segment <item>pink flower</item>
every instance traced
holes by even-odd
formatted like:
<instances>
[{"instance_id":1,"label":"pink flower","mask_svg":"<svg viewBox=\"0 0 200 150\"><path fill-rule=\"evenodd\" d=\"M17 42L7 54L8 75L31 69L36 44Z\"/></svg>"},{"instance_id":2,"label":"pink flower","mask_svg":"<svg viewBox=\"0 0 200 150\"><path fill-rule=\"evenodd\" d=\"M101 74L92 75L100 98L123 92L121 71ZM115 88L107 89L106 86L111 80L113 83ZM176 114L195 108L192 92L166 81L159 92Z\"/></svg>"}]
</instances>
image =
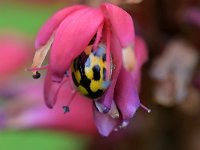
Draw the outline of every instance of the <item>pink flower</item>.
<instances>
[{"instance_id":1,"label":"pink flower","mask_svg":"<svg viewBox=\"0 0 200 150\"><path fill-rule=\"evenodd\" d=\"M140 53L135 44L135 39L133 22L130 15L120 8L111 4L105 3L98 8L94 8L78 5L63 9L51 17L40 30L35 43L36 51L32 67L33 77L37 78L41 75L37 71L47 67L47 75L45 80L44 91L45 101L48 107L51 108L55 105L59 91L62 90L62 86L66 84L71 87L72 94L72 98L68 95L65 99L69 98L70 101L77 92L72 79L70 67L74 60L81 57L81 55L88 46L88 45L92 46L93 53L99 53L101 48L106 50L106 68L105 83L106 85L105 92L101 97L93 98L94 105L93 109L94 113L94 120L99 131L103 136L107 136L113 129L126 126L128 122L134 115L139 106L141 106L138 94L138 84L134 79L139 80L140 70L143 61L140 60ZM51 48L49 66L41 67L47 53ZM92 99L81 96L80 99ZM142 57L146 57L145 49L143 55ZM68 107L64 107L65 111L68 111Z\"/></svg>"},{"instance_id":2,"label":"pink flower","mask_svg":"<svg viewBox=\"0 0 200 150\"><path fill-rule=\"evenodd\" d=\"M71 132L81 134L85 134L96 135L97 133L96 129L93 122L92 113L91 114L92 108L91 101L83 100L78 93L75 97L76 101L75 101L70 105L71 109L70 113L64 115L62 109L60 109L65 103L65 98L71 94L69 86L63 86L58 96L59 101L57 105L52 109L54 110L46 109L42 101L42 85L40 81L35 82L31 81L23 80L23 81L12 83L7 83L7 86L3 89L10 92L14 91L15 95L7 97L6 102L2 103L2 107L0 107L0 127L6 128L19 129L26 129L35 128L57 130L64 132ZM0 88L0 93L4 92Z\"/></svg>"},{"instance_id":3,"label":"pink flower","mask_svg":"<svg viewBox=\"0 0 200 150\"><path fill-rule=\"evenodd\" d=\"M183 16L183 21L184 21L191 24L196 25L198 27L200 27L200 9L196 7L192 7L188 8L185 12Z\"/></svg>"},{"instance_id":4,"label":"pink flower","mask_svg":"<svg viewBox=\"0 0 200 150\"><path fill-rule=\"evenodd\" d=\"M196 88L200 90L200 71L198 71L198 72L195 76L193 80L193 83Z\"/></svg>"},{"instance_id":5,"label":"pink flower","mask_svg":"<svg viewBox=\"0 0 200 150\"><path fill-rule=\"evenodd\" d=\"M26 42L25 42L26 40L20 36L16 34L10 33L5 33L0 36L0 48L1 52L0 59L1 59L0 64L0 82L4 82L5 80L9 78L18 70L23 68L30 57L29 51L28 51L30 48Z\"/></svg>"},{"instance_id":6,"label":"pink flower","mask_svg":"<svg viewBox=\"0 0 200 150\"><path fill-rule=\"evenodd\" d=\"M59 130L63 132L69 132L96 135L97 133L96 129L93 122L92 113L91 114L92 108L91 101L87 101L82 98L80 100L80 95L77 93L75 97L76 101L74 101L70 106L72 110L69 114L63 115L63 111L59 108L65 104L65 97L70 95L70 90L68 86L63 86L58 96L59 102L53 110L46 109L44 104L42 100L43 96L42 88L42 84L39 80L34 82L26 80L22 74L26 72L24 72L24 68L28 63L33 49L29 45L26 39L22 36L15 33L5 33L0 36L0 49L2 53L0 56L1 59L0 64L0 123L0 129L9 128L16 129L39 128L55 130Z\"/></svg>"}]
</instances>

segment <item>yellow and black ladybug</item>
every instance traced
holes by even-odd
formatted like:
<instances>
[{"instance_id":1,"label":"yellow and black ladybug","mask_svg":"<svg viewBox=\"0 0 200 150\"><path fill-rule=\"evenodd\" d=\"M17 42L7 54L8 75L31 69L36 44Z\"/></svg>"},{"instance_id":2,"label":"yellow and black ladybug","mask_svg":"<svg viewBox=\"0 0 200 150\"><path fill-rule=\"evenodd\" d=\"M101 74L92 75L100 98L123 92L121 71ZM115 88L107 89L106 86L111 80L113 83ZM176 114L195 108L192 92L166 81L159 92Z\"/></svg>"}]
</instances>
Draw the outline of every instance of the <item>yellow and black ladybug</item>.
<instances>
[{"instance_id":1,"label":"yellow and black ladybug","mask_svg":"<svg viewBox=\"0 0 200 150\"><path fill-rule=\"evenodd\" d=\"M109 86L111 81L111 75L106 80L106 70L107 72L106 65L106 48L104 44L99 44L96 50L93 50L93 46L89 45L85 50L85 51L80 54L73 62L71 66L72 76L73 81L78 91L84 95L88 97L93 99L97 99L103 95L105 91ZM109 73L112 74L112 71Z\"/></svg>"}]
</instances>

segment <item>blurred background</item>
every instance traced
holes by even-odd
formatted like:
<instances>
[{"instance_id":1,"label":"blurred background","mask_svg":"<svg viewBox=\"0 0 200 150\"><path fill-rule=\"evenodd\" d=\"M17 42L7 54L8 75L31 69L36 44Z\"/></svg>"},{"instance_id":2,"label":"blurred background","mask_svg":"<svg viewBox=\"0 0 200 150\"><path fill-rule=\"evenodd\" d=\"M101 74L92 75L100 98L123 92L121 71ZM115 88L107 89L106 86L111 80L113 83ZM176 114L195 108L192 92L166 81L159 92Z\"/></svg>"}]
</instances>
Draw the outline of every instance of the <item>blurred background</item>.
<instances>
[{"instance_id":1,"label":"blurred background","mask_svg":"<svg viewBox=\"0 0 200 150\"><path fill-rule=\"evenodd\" d=\"M102 149L109 150L186 150L200 150L200 61L199 57L200 49L200 0L176 0L172 1L166 0L110 0L110 2L117 4L131 14L134 20L136 30L136 34L143 38L148 49L149 59L142 69L142 81L140 95L142 102L153 111L148 114L140 108L128 127L118 132L114 132L107 139L99 136L93 123L90 105L73 102L74 112L64 115L55 115L58 110L49 111L44 104L42 95L43 77L37 80L33 80L30 73L24 70L31 65L34 52L34 40L38 31L44 22L56 11L66 6L79 3L91 5L97 5L98 0L0 0L0 5L0 112L0 149L13 150L37 149L46 150L98 150Z\"/></svg>"}]
</instances>

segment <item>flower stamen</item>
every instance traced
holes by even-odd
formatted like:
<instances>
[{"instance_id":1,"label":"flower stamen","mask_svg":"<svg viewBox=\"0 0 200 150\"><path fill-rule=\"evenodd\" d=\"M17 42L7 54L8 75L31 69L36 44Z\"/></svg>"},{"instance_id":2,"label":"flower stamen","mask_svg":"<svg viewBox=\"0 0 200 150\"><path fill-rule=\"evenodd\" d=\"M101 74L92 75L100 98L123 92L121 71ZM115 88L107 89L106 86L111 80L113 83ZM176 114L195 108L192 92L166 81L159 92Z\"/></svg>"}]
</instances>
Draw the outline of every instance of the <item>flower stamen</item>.
<instances>
[{"instance_id":1,"label":"flower stamen","mask_svg":"<svg viewBox=\"0 0 200 150\"><path fill-rule=\"evenodd\" d=\"M44 70L48 68L50 66L47 65L45 66L38 67L32 68L26 68L25 71L35 71Z\"/></svg>"},{"instance_id":2,"label":"flower stamen","mask_svg":"<svg viewBox=\"0 0 200 150\"><path fill-rule=\"evenodd\" d=\"M147 108L146 106L141 103L140 102L140 107L144 109L147 113L151 113L151 109Z\"/></svg>"},{"instance_id":3,"label":"flower stamen","mask_svg":"<svg viewBox=\"0 0 200 150\"><path fill-rule=\"evenodd\" d=\"M67 106L63 106L63 110L65 114L66 113L70 111L69 107Z\"/></svg>"},{"instance_id":4,"label":"flower stamen","mask_svg":"<svg viewBox=\"0 0 200 150\"><path fill-rule=\"evenodd\" d=\"M75 90L76 89L72 90L71 98L70 96L68 103L67 101L67 105L64 105L63 108L64 113L66 113L70 111L70 104L71 104L73 100L76 95L77 91Z\"/></svg>"},{"instance_id":5,"label":"flower stamen","mask_svg":"<svg viewBox=\"0 0 200 150\"><path fill-rule=\"evenodd\" d=\"M39 79L41 75L37 70L36 73L31 76L35 79Z\"/></svg>"}]
</instances>

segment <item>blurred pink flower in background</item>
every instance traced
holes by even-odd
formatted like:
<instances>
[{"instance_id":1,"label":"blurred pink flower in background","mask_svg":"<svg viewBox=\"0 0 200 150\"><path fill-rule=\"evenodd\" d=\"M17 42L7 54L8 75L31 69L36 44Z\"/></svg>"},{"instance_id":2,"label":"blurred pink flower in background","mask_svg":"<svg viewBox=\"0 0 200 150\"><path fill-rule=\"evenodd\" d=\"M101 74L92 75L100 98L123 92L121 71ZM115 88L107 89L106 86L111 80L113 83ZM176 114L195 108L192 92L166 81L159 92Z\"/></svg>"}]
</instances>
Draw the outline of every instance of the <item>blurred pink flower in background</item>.
<instances>
[{"instance_id":1,"label":"blurred pink flower in background","mask_svg":"<svg viewBox=\"0 0 200 150\"><path fill-rule=\"evenodd\" d=\"M154 61L151 71L151 75L157 82L155 86L154 92L155 100L160 104L167 106L171 106L182 103L183 105L188 106L189 103L192 104L192 101L198 101L195 99L199 99L196 90L192 86L192 79L195 73L196 68L199 60L198 49L195 45L198 45L199 42L197 38L193 38L196 36L191 36L192 32L190 31L195 27L200 28L200 9L197 7L188 7L180 16L182 25L188 25L189 28L183 30L187 33L186 37L175 37L168 42L166 46L162 55ZM196 87L198 87L198 78L197 75L193 81ZM194 107L190 107L190 110L194 110ZM197 104L194 102L193 106ZM198 33L195 29L193 30Z\"/></svg>"},{"instance_id":2,"label":"blurred pink flower in background","mask_svg":"<svg viewBox=\"0 0 200 150\"><path fill-rule=\"evenodd\" d=\"M142 47L138 49L135 43L135 38L133 22L130 15L120 8L109 3L105 3L98 8L94 8L78 5L63 9L52 16L44 25L39 32L38 36L35 43L35 46L37 50L35 54L32 66L33 76L34 78L38 78L40 75L37 70L43 69L47 69L47 75L45 81L44 89L45 101L48 107L51 108L55 105L57 98L63 85L68 86L71 90L71 94L69 93L64 97L70 101L75 98L73 95L77 93L74 89L73 82L71 78L70 66L74 59L82 53L89 44L94 38L93 49L95 52L100 43L101 44L105 45L106 51L106 68L107 76L112 75L111 79L111 83L103 96L94 100L95 104L93 108L94 114L94 119L99 132L104 136L108 136L113 129L125 127L128 123L128 122L134 115L139 106L143 106L140 102L138 94L140 75L140 68L147 58L146 50L141 39L137 38L136 42ZM41 67L47 53L51 48L49 64L48 66ZM81 95L79 99L88 99ZM143 49L140 52L139 49ZM114 70L111 66L114 66Z\"/></svg>"},{"instance_id":3,"label":"blurred pink flower in background","mask_svg":"<svg viewBox=\"0 0 200 150\"><path fill-rule=\"evenodd\" d=\"M167 106L171 106L182 103L187 98L189 93L188 91L188 87L191 83L191 82L195 67L197 66L198 58L199 60L197 49L187 41L181 38L174 38L168 43L167 44L163 53L159 58L155 59L151 70L151 74L152 78L156 80L157 82L154 89L154 94L156 102L163 105Z\"/></svg>"},{"instance_id":4,"label":"blurred pink flower in background","mask_svg":"<svg viewBox=\"0 0 200 150\"><path fill-rule=\"evenodd\" d=\"M12 33L0 33L0 49L1 53L0 58L1 58L0 67L0 82L2 82L9 78L20 69L24 69L25 65L30 58L31 54L31 48L30 48L27 40L25 40L25 38L20 35Z\"/></svg>"},{"instance_id":5,"label":"blurred pink flower in background","mask_svg":"<svg viewBox=\"0 0 200 150\"><path fill-rule=\"evenodd\" d=\"M194 80L193 80L195 87L199 89L200 91L200 70L195 76Z\"/></svg>"},{"instance_id":6,"label":"blurred pink flower in background","mask_svg":"<svg viewBox=\"0 0 200 150\"><path fill-rule=\"evenodd\" d=\"M17 91L13 97L8 98L6 103L0 109L4 118L4 122L2 122L2 126L5 128L19 129L38 128L58 130L66 132L71 132L81 134L95 135L97 132L93 122L91 102L83 99L77 94L75 98L78 99L70 105L72 109L70 113L64 114L61 108L65 103L66 97L70 95L71 92L69 88L64 86L61 90L58 96L58 103L53 110L47 109L43 103L42 98L43 100L42 85L39 80L34 82L26 80L22 80L14 85L12 84L7 84L10 85L6 87L6 90ZM19 88L21 89L16 89Z\"/></svg>"},{"instance_id":7,"label":"blurred pink flower in background","mask_svg":"<svg viewBox=\"0 0 200 150\"><path fill-rule=\"evenodd\" d=\"M197 7L189 7L184 13L183 18L182 18L184 22L186 22L197 26L200 27L200 9Z\"/></svg>"}]
</instances>

